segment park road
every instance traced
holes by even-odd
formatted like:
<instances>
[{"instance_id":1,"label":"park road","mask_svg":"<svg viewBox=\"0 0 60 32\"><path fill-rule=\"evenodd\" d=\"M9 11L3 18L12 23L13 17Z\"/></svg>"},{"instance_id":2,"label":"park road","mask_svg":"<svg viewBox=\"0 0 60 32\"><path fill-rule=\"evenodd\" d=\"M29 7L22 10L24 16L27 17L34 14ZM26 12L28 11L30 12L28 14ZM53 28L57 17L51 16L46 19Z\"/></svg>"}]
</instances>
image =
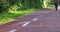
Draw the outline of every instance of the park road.
<instances>
[{"instance_id":1,"label":"park road","mask_svg":"<svg viewBox=\"0 0 60 32\"><path fill-rule=\"evenodd\" d=\"M60 11L47 10L41 10L43 11L38 11L34 13L26 15L26 16L19 18L12 22L4 24L5 25L0 25L0 32L60 32Z\"/></svg>"}]
</instances>

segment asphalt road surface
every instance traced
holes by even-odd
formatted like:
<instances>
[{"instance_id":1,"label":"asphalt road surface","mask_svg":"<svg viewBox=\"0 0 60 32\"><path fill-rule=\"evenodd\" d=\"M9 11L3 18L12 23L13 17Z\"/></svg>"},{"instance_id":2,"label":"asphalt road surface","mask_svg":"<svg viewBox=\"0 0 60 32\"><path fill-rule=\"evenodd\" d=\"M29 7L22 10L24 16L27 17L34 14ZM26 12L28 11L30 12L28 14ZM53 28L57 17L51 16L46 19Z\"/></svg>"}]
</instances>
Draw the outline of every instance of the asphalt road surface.
<instances>
[{"instance_id":1,"label":"asphalt road surface","mask_svg":"<svg viewBox=\"0 0 60 32\"><path fill-rule=\"evenodd\" d=\"M22 17L17 18L17 19L12 22L4 24L5 25L0 25L0 32L60 32L60 11L48 10L44 10L42 11L38 11L34 13L29 14Z\"/></svg>"}]
</instances>

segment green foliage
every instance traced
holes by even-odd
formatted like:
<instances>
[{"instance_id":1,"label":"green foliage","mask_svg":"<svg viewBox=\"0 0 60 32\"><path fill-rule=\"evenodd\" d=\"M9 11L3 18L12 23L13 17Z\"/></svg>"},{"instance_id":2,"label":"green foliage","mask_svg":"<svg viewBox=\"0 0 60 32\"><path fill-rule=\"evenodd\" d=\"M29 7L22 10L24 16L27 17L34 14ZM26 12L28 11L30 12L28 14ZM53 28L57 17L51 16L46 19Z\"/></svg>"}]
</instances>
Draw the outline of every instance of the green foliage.
<instances>
[{"instance_id":1,"label":"green foliage","mask_svg":"<svg viewBox=\"0 0 60 32\"><path fill-rule=\"evenodd\" d=\"M9 3L5 0L0 0L0 12L4 12L8 10L7 9L9 5Z\"/></svg>"},{"instance_id":2,"label":"green foliage","mask_svg":"<svg viewBox=\"0 0 60 32\"><path fill-rule=\"evenodd\" d=\"M22 9L22 10L30 8L42 8L41 1L39 0L20 0L20 3L16 4L21 8L18 9Z\"/></svg>"},{"instance_id":3,"label":"green foliage","mask_svg":"<svg viewBox=\"0 0 60 32\"><path fill-rule=\"evenodd\" d=\"M5 10L5 11L9 10L7 9L14 5L16 5L20 8L17 9L24 10L30 8L42 8L42 0L0 0L0 12Z\"/></svg>"},{"instance_id":4,"label":"green foliage","mask_svg":"<svg viewBox=\"0 0 60 32\"><path fill-rule=\"evenodd\" d=\"M38 9L38 8L40 9L43 8L44 5L44 2L43 1L47 1L47 0L0 0L0 9L1 11L0 12L2 11L4 11L4 12L8 10L8 8L11 8L13 5L17 5L19 8L17 10L25 10L25 9L29 9L29 8L35 8L35 9ZM52 2L51 0L48 1L51 1L50 3ZM3 7L1 8L1 7ZM4 11L4 10L6 10Z\"/></svg>"},{"instance_id":5,"label":"green foliage","mask_svg":"<svg viewBox=\"0 0 60 32\"><path fill-rule=\"evenodd\" d=\"M50 0L48 3L50 4L54 4L54 0Z\"/></svg>"}]
</instances>

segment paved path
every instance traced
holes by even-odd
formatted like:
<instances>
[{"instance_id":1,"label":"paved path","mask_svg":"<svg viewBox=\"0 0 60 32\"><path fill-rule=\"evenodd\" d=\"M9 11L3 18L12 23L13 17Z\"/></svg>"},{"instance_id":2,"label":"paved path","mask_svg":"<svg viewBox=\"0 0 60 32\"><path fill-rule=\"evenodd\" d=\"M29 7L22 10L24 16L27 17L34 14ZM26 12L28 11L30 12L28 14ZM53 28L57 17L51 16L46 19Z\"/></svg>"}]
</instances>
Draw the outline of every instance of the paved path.
<instances>
[{"instance_id":1,"label":"paved path","mask_svg":"<svg viewBox=\"0 0 60 32\"><path fill-rule=\"evenodd\" d=\"M60 11L47 10L42 10L44 11L38 11L32 14L29 14L23 17L21 17L12 22L2 25L0 25L0 32L60 32Z\"/></svg>"}]
</instances>

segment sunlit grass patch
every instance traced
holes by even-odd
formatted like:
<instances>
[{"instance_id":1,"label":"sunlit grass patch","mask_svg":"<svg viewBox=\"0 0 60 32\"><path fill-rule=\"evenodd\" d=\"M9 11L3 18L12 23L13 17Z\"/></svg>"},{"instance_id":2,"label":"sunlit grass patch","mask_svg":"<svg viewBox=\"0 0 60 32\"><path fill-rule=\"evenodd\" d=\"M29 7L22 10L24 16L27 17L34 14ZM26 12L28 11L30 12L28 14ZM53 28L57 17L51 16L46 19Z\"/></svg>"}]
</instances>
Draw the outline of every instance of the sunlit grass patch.
<instances>
[{"instance_id":1,"label":"sunlit grass patch","mask_svg":"<svg viewBox=\"0 0 60 32\"><path fill-rule=\"evenodd\" d=\"M3 24L9 22L9 20L11 20L24 15L30 13L34 11L36 9L31 8L33 9L28 9L21 11L11 11L13 10L9 11L7 12L9 13L2 13L0 17L0 24Z\"/></svg>"}]
</instances>

